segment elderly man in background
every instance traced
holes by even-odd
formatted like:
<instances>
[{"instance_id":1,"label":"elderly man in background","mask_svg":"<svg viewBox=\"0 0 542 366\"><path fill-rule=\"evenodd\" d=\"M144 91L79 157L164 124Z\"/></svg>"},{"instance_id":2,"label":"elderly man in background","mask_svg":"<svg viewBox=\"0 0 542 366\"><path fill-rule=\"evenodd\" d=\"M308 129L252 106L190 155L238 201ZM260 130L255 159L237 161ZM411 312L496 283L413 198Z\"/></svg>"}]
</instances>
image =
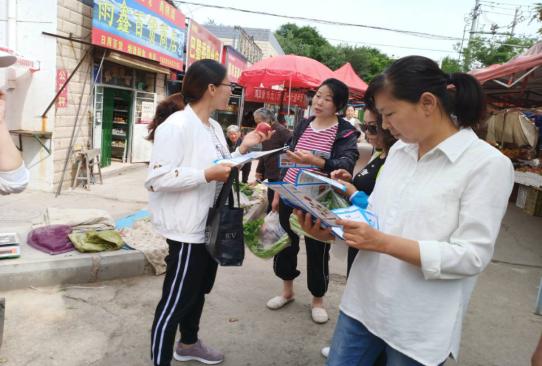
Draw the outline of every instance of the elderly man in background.
<instances>
[{"instance_id":1,"label":"elderly man in background","mask_svg":"<svg viewBox=\"0 0 542 366\"><path fill-rule=\"evenodd\" d=\"M282 147L289 142L292 136L291 131L287 129L284 125L275 120L274 113L265 108L260 108L254 112L254 117L256 124L264 122L269 124L274 132L274 133L270 139L262 143L262 151L272 150ZM260 158L258 164L256 172L256 178L260 180L267 179L269 182L280 181L279 154L272 154ZM268 205L267 212L271 211L271 205L273 201L274 191L268 188Z\"/></svg>"},{"instance_id":2,"label":"elderly man in background","mask_svg":"<svg viewBox=\"0 0 542 366\"><path fill-rule=\"evenodd\" d=\"M236 125L229 125L226 130L226 134L228 146L230 153L235 152L236 148L240 146L242 142L242 138L240 128ZM242 175L241 181L247 184L251 169L251 163L246 163L248 164L243 165L241 169Z\"/></svg>"},{"instance_id":3,"label":"elderly man in background","mask_svg":"<svg viewBox=\"0 0 542 366\"><path fill-rule=\"evenodd\" d=\"M28 184L29 180L29 173L22 159L21 155L10 136L5 120L5 94L0 90L0 194L5 195L13 193L18 193L24 190ZM0 55L0 67L7 67L12 65L16 61L15 57L2 52Z\"/></svg>"}]
</instances>

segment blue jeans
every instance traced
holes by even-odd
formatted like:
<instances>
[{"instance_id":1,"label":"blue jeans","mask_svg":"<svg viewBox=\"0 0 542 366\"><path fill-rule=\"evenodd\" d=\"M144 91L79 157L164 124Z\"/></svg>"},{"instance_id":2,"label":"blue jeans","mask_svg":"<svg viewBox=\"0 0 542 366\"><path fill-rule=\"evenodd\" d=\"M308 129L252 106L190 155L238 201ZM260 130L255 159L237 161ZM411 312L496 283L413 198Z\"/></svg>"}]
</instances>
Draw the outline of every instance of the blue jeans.
<instances>
[{"instance_id":1,"label":"blue jeans","mask_svg":"<svg viewBox=\"0 0 542 366\"><path fill-rule=\"evenodd\" d=\"M386 351L387 365L392 366L423 366L422 364L412 359L389 346L384 341L373 334L360 322L340 312L333 337L330 350L327 366L373 366L380 353Z\"/></svg>"}]
</instances>

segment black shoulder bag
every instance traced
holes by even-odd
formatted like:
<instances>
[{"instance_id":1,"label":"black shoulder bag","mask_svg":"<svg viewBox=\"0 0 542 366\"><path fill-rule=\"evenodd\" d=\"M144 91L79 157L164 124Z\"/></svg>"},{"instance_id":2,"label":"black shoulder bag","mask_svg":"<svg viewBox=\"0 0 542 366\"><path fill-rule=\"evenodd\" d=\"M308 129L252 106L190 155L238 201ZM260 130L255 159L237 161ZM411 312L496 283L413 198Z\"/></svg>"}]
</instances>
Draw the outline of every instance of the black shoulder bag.
<instances>
[{"instance_id":1,"label":"black shoulder bag","mask_svg":"<svg viewBox=\"0 0 542 366\"><path fill-rule=\"evenodd\" d=\"M234 199L232 189L234 181L239 205L239 183L238 178L239 172L237 168L232 168L229 178L224 184L220 192L214 207L209 209L205 232L206 247L211 256L222 266L241 266L244 259L243 211L241 207L234 207ZM225 203L228 198L228 204Z\"/></svg>"}]
</instances>

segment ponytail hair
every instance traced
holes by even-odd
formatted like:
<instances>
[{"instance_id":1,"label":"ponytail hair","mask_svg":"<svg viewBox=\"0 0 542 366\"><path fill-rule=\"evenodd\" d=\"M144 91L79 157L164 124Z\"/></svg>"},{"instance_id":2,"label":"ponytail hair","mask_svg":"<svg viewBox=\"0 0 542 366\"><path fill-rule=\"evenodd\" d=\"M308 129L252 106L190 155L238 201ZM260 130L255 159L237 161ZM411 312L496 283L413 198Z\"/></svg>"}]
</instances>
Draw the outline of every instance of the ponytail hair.
<instances>
[{"instance_id":1,"label":"ponytail hair","mask_svg":"<svg viewBox=\"0 0 542 366\"><path fill-rule=\"evenodd\" d=\"M476 127L485 118L486 106L485 96L479 83L473 76L463 73L445 74L432 59L421 56L407 56L396 61L383 72L383 79L378 80L373 86L369 85L366 98L374 105L374 96L386 87L395 98L412 103L417 103L423 93L428 92L436 96L446 114L454 116L458 127Z\"/></svg>"},{"instance_id":2,"label":"ponytail hair","mask_svg":"<svg viewBox=\"0 0 542 366\"><path fill-rule=\"evenodd\" d=\"M184 97L182 93L176 93L169 96L158 104L154 117L152 121L148 127L149 134L146 139L153 142L155 133L158 126L164 122L170 115L185 108L185 104Z\"/></svg>"}]
</instances>

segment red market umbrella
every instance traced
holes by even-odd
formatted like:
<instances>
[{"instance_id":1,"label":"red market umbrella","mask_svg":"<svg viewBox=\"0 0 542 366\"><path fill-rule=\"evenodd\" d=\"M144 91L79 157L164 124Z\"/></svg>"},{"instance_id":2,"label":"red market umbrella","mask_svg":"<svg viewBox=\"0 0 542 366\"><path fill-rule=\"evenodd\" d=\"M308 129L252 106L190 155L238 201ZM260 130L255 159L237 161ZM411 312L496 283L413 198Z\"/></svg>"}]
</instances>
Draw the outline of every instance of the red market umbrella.
<instances>
[{"instance_id":1,"label":"red market umbrella","mask_svg":"<svg viewBox=\"0 0 542 366\"><path fill-rule=\"evenodd\" d=\"M482 69L473 70L468 72L473 76L480 81L485 92L492 102L500 103L504 106L535 107L542 105L542 42L539 42L522 54L513 58L506 63L493 65Z\"/></svg>"},{"instance_id":2,"label":"red market umbrella","mask_svg":"<svg viewBox=\"0 0 542 366\"><path fill-rule=\"evenodd\" d=\"M238 82L241 86L248 87L262 87L269 88L275 85L282 85L289 88L305 88L310 89L318 87L324 79L334 77L333 73L328 67L313 59L306 57L294 55L286 55L282 56L270 57L256 63L242 72Z\"/></svg>"},{"instance_id":3,"label":"red market umbrella","mask_svg":"<svg viewBox=\"0 0 542 366\"><path fill-rule=\"evenodd\" d=\"M346 84L349 88L351 92L352 96L357 96L362 97L366 90L368 86L357 74L354 70L350 63L348 62L338 69L334 71L334 77L340 80Z\"/></svg>"}]
</instances>

